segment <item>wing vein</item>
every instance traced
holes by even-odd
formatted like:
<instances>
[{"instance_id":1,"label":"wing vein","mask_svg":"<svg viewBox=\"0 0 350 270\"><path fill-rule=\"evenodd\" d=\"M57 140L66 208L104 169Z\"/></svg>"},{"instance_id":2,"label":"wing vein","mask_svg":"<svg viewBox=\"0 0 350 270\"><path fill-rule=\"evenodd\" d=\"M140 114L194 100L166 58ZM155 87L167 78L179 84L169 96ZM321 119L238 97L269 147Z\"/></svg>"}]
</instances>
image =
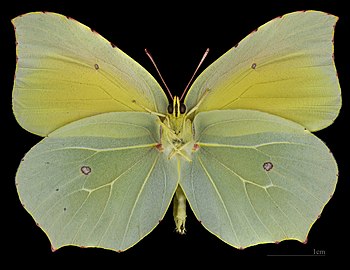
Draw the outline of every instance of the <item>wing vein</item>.
<instances>
[{"instance_id":1,"label":"wing vein","mask_svg":"<svg viewBox=\"0 0 350 270\"><path fill-rule=\"evenodd\" d=\"M198 155L198 161L199 161L201 166L211 183L223 207L225 213L227 217L230 224L230 227L235 237L239 244L240 245L241 245L236 231L233 225L230 214L229 213L225 203L214 181L209 173L205 167L200 157Z\"/></svg>"},{"instance_id":2,"label":"wing vein","mask_svg":"<svg viewBox=\"0 0 350 270\"><path fill-rule=\"evenodd\" d=\"M151 174L153 171L156 164L159 159L159 155L157 155L148 173L145 178L140 190L137 195L136 199L131 210L131 212L125 229L121 243L121 246L125 245L124 244L125 238L130 225L131 219L133 216L134 211L142 193L148 180L149 179Z\"/></svg>"}]
</instances>

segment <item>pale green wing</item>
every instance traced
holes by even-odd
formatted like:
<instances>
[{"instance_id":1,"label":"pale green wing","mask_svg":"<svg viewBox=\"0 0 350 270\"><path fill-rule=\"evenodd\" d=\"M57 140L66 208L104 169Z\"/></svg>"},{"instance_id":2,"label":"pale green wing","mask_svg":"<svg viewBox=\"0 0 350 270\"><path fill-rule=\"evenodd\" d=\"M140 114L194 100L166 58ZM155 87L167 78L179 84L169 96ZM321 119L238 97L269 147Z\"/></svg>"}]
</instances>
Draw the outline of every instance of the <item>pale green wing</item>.
<instances>
[{"instance_id":1,"label":"pale green wing","mask_svg":"<svg viewBox=\"0 0 350 270\"><path fill-rule=\"evenodd\" d=\"M245 38L235 47L230 50L211 65L195 80L184 101L188 109L195 107L206 91L210 91L199 106L196 112L215 110L236 109L247 109L258 110L271 113L296 122L313 131L321 129L331 124L338 115L341 105L341 93L333 58L333 39L334 29L337 17L326 13L315 11L290 13L272 20L260 27Z\"/></svg>"},{"instance_id":2,"label":"pale green wing","mask_svg":"<svg viewBox=\"0 0 350 270\"><path fill-rule=\"evenodd\" d=\"M54 249L67 245L73 245L89 247L100 247L120 251L127 249L139 241L153 229L163 217L169 205L175 191L178 181L177 160L169 160L157 148L160 137L159 126L156 122L157 117L146 113L136 113L121 112L103 114L83 119L67 125L52 133L29 151L21 163L16 178L16 183L20 199L26 209L33 217L35 221L45 232L48 236Z\"/></svg>"},{"instance_id":3,"label":"pale green wing","mask_svg":"<svg viewBox=\"0 0 350 270\"><path fill-rule=\"evenodd\" d=\"M202 112L195 117L194 121L195 139L196 143L193 151L192 164L185 162L182 167L180 182L192 209L198 219L208 230L227 243L237 248L241 248L262 243L276 242L288 239L305 240L311 227L334 192L337 180L337 165L331 153L324 143L300 125L285 119L265 113L249 110L224 110L222 111Z\"/></svg>"},{"instance_id":4,"label":"pale green wing","mask_svg":"<svg viewBox=\"0 0 350 270\"><path fill-rule=\"evenodd\" d=\"M157 82L144 68L93 30L71 18L59 14L44 12L34 12L17 17L13 20L16 36L18 57L13 94L13 108L16 118L22 127L33 133L40 135L46 135L56 129L70 122L86 117L106 112L119 111L145 111L145 108L155 112L165 113L168 101L166 96Z\"/></svg>"}]
</instances>

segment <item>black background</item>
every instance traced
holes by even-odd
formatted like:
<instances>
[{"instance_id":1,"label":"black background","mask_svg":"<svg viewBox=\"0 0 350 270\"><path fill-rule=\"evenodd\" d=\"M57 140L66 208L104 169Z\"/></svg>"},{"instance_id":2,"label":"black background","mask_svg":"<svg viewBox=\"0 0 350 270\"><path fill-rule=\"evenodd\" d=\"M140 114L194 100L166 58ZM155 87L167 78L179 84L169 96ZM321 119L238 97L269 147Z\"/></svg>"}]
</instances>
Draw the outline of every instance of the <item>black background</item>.
<instances>
[{"instance_id":1,"label":"black background","mask_svg":"<svg viewBox=\"0 0 350 270\"><path fill-rule=\"evenodd\" d=\"M189 258L196 263L202 263L207 261L222 262L221 258L229 258L234 268L235 257L278 255L313 255L316 250L328 256L343 256L349 251L342 245L350 240L348 231L349 183L349 157L345 155L349 149L348 132L349 120L349 58L348 41L350 12L345 6L347 1L297 1L226 1L196 2L164 1L157 4L151 2L140 4L136 2L99 1L27 1L13 0L0 9L0 125L2 137L0 191L2 210L0 217L2 230L1 257L8 260L10 254L16 255L14 264L22 261L27 263L47 259L55 261L69 259L88 262L105 262L111 258L115 263L116 268L121 261L132 263L143 263L145 257L156 266L173 267L181 267L185 265L181 258ZM167 84L173 93L181 94L206 48L210 47L210 52L200 70L201 71L257 27L278 16L294 11L307 9L320 10L340 16L335 33L335 59L343 96L343 106L339 116L332 126L316 133L331 149L339 165L340 176L335 194L325 208L320 219L315 223L310 232L307 245L294 241L285 241L278 244L266 244L238 250L224 243L202 227L189 209L187 223L187 233L184 237L175 233L171 209L157 228L132 248L120 254L113 251L93 248L85 249L70 246L51 252L49 240L41 229L37 227L29 214L22 208L15 188L14 179L18 163L24 155L40 138L23 130L17 123L12 114L11 97L15 64L15 39L11 19L21 14L33 11L51 11L70 16L95 30L141 64L160 81L151 63L145 54L143 49L148 48L158 65Z\"/></svg>"}]
</instances>

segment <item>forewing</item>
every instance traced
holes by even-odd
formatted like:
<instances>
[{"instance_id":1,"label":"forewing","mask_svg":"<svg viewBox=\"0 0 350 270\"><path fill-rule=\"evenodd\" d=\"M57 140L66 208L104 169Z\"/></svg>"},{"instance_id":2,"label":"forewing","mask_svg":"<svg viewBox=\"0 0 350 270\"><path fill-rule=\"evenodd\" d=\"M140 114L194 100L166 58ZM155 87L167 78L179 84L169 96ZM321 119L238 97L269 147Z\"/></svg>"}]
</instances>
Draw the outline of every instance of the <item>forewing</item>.
<instances>
[{"instance_id":1,"label":"forewing","mask_svg":"<svg viewBox=\"0 0 350 270\"><path fill-rule=\"evenodd\" d=\"M300 125L285 119L265 113L249 110L229 110L199 113L194 120L195 139L196 143L193 154L192 162L183 164L180 182L192 209L198 219L208 230L227 243L237 248L241 248L262 243L277 242L287 239L294 239L305 242L309 230L320 214L333 193L336 185L338 172L336 163L331 153L324 143Z\"/></svg>"},{"instance_id":2,"label":"forewing","mask_svg":"<svg viewBox=\"0 0 350 270\"><path fill-rule=\"evenodd\" d=\"M154 78L140 65L101 36L86 26L72 19L59 14L44 12L27 13L13 20L17 43L17 64L13 95L13 109L17 120L27 130L39 135L46 135L56 129L75 120L105 112L120 111L144 111L145 107L152 111L165 113L168 102L166 96Z\"/></svg>"},{"instance_id":3,"label":"forewing","mask_svg":"<svg viewBox=\"0 0 350 270\"><path fill-rule=\"evenodd\" d=\"M208 95L200 105L197 112L221 109L252 109L271 113L294 121L313 131L321 129L331 124L338 115L341 104L341 94L333 57L333 34L337 17L319 11L308 11L304 12L294 12L275 19L265 24L242 40L238 45L230 50L211 65L199 76L190 89L185 99L185 103L188 108L194 107L204 95L205 91L209 90Z\"/></svg>"},{"instance_id":4,"label":"forewing","mask_svg":"<svg viewBox=\"0 0 350 270\"><path fill-rule=\"evenodd\" d=\"M67 245L73 245L89 247L100 247L120 251L127 249L139 241L153 229L163 217L169 205L177 185L178 177L176 161L167 159L156 147L159 140L159 127L156 123L156 116L144 113L124 113L108 113L90 117L70 124L54 132L44 139L29 151L22 161L16 177L16 183L21 202L34 219L38 226L43 229L48 236L54 249Z\"/></svg>"}]
</instances>

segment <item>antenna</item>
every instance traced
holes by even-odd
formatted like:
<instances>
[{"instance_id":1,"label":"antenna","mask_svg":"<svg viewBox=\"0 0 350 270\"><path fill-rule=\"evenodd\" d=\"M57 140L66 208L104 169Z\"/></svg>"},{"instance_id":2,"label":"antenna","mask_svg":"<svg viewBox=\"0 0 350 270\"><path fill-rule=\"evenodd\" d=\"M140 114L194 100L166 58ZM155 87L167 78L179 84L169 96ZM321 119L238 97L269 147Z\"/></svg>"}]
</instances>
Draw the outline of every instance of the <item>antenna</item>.
<instances>
[{"instance_id":1,"label":"antenna","mask_svg":"<svg viewBox=\"0 0 350 270\"><path fill-rule=\"evenodd\" d=\"M209 48L207 48L202 57L199 63L190 80L186 86L180 98L180 102L181 101L187 91L189 87L189 86L193 80L199 68L202 64L204 60L208 54L209 52Z\"/></svg>"},{"instance_id":2,"label":"antenna","mask_svg":"<svg viewBox=\"0 0 350 270\"><path fill-rule=\"evenodd\" d=\"M161 74L157 66L150 53L147 49L148 48L145 48L145 52L150 59L154 66L164 85L167 90L167 91L170 96L172 100L173 98L173 97L170 91Z\"/></svg>"}]
</instances>

